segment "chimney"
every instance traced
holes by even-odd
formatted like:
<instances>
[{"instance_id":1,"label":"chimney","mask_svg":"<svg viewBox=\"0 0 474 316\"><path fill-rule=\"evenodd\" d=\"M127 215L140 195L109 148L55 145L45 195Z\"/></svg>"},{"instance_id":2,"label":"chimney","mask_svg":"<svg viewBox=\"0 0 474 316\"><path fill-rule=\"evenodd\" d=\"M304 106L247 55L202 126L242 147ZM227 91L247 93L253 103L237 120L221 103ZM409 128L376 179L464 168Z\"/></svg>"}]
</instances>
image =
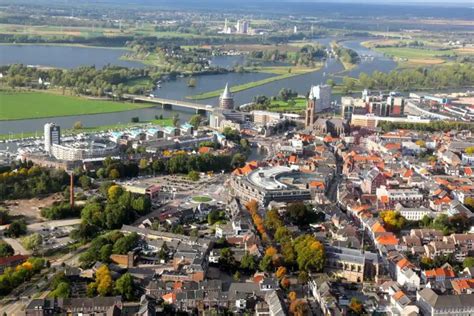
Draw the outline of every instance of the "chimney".
<instances>
[{"instance_id":1,"label":"chimney","mask_svg":"<svg viewBox=\"0 0 474 316\"><path fill-rule=\"evenodd\" d=\"M74 174L72 171L70 174L70 205L71 209L74 208L74 178Z\"/></svg>"}]
</instances>

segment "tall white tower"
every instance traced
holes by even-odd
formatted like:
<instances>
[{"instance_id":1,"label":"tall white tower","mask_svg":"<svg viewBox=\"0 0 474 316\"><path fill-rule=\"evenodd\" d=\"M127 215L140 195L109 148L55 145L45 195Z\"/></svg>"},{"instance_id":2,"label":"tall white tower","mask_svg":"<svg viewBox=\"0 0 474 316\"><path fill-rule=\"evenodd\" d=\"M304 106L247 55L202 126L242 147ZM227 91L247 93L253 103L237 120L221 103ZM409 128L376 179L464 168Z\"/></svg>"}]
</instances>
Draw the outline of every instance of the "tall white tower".
<instances>
[{"instance_id":1,"label":"tall white tower","mask_svg":"<svg viewBox=\"0 0 474 316\"><path fill-rule=\"evenodd\" d=\"M44 147L46 152L50 153L53 144L60 144L60 137L61 139L60 130L60 126L55 124L56 123L46 123L44 126Z\"/></svg>"}]
</instances>

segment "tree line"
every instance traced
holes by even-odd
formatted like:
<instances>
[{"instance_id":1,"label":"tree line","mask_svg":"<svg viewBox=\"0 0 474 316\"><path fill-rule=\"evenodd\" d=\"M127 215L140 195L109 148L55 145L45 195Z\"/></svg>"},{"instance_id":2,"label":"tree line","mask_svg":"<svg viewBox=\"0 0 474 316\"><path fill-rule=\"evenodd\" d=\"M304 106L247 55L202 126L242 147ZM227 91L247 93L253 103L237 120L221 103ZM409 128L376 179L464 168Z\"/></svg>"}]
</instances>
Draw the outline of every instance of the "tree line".
<instances>
[{"instance_id":1,"label":"tree line","mask_svg":"<svg viewBox=\"0 0 474 316\"><path fill-rule=\"evenodd\" d=\"M19 163L15 163L6 170L0 174L0 200L30 198L48 194L62 191L67 185L69 181L69 177L64 170L43 168L32 164L31 162Z\"/></svg>"}]
</instances>

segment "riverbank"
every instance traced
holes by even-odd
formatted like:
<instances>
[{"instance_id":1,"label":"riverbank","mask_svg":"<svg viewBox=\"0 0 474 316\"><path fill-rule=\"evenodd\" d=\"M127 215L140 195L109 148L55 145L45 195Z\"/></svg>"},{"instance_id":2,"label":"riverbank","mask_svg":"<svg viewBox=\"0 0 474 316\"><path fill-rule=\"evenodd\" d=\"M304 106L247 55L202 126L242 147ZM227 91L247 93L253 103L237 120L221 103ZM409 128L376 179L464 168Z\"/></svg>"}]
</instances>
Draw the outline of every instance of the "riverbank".
<instances>
[{"instance_id":1,"label":"riverbank","mask_svg":"<svg viewBox=\"0 0 474 316\"><path fill-rule=\"evenodd\" d=\"M155 104L138 103L140 104L120 102L88 99L81 97L60 95L46 92L32 91L34 92L0 91L0 102L3 106L0 107L0 121L19 120L25 119L80 115L119 112L152 107Z\"/></svg>"},{"instance_id":2,"label":"riverbank","mask_svg":"<svg viewBox=\"0 0 474 316\"><path fill-rule=\"evenodd\" d=\"M313 72L320 70L322 66L321 65L315 68L289 67L263 67L252 69L252 71L259 72L267 73L276 74L276 76L235 86L231 87L231 91L234 93L242 91L277 81L290 78L301 75ZM217 90L211 91L191 96L187 96L186 99L197 100L203 100L212 98L220 96L224 89L219 89Z\"/></svg>"},{"instance_id":3,"label":"riverbank","mask_svg":"<svg viewBox=\"0 0 474 316\"><path fill-rule=\"evenodd\" d=\"M85 127L78 129L62 129L62 136L76 135L80 133L92 133L104 131L128 129L136 127L143 127L147 125L157 125L165 127L166 126L173 126L173 119L169 118L160 119L135 123L121 123L109 125L101 125L93 127ZM43 131L40 130L35 132L21 133L4 134L0 134L0 140L18 139L23 138L35 137L39 137L43 136Z\"/></svg>"}]
</instances>

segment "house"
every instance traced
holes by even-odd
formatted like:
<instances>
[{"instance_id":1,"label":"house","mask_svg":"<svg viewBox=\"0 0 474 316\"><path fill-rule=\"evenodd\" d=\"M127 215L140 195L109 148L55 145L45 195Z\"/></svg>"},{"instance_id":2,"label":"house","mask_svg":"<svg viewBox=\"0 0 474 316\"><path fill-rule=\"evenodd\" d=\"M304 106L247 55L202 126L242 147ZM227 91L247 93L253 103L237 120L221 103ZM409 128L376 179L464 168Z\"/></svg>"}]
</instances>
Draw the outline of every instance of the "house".
<instances>
[{"instance_id":1,"label":"house","mask_svg":"<svg viewBox=\"0 0 474 316\"><path fill-rule=\"evenodd\" d=\"M12 256L4 257L0 258L0 274L7 268L12 267L16 267L16 266L21 264L27 260L28 258L28 256L22 255L14 255Z\"/></svg>"},{"instance_id":2,"label":"house","mask_svg":"<svg viewBox=\"0 0 474 316\"><path fill-rule=\"evenodd\" d=\"M53 298L43 299L33 299L27 306L24 313L28 316L36 316L64 314L71 315L96 315L119 316L121 315L122 307L122 298L119 296L115 297L73 298L57 299Z\"/></svg>"},{"instance_id":3,"label":"house","mask_svg":"<svg viewBox=\"0 0 474 316\"><path fill-rule=\"evenodd\" d=\"M446 280L450 280L455 279L456 275L453 269L449 264L446 264L442 266L442 267L434 269L423 271L422 272L422 280L426 283L434 281L437 282L442 282Z\"/></svg>"},{"instance_id":4,"label":"house","mask_svg":"<svg viewBox=\"0 0 474 316\"><path fill-rule=\"evenodd\" d=\"M468 316L474 314L474 294L448 295L439 295L430 288L426 288L417 292L417 305L419 306L421 314L435 316L440 315L449 315Z\"/></svg>"}]
</instances>

